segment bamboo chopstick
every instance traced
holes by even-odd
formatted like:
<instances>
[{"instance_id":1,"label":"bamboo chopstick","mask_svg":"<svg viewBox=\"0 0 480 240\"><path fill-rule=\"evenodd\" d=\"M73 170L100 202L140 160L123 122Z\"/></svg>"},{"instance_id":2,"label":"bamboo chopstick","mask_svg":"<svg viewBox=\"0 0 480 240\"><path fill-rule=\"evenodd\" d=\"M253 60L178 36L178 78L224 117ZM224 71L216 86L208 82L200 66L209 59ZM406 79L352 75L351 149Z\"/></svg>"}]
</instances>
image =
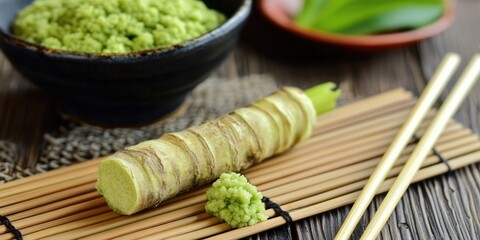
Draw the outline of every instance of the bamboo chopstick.
<instances>
[{"instance_id":1,"label":"bamboo chopstick","mask_svg":"<svg viewBox=\"0 0 480 240\"><path fill-rule=\"evenodd\" d=\"M395 182L364 232L361 239L372 239L376 238L401 198L413 179L416 173L419 169L423 161L436 141L447 122L457 110L480 75L480 54L474 56L445 101L445 102L440 108L437 115L407 162L404 168Z\"/></svg>"},{"instance_id":2,"label":"bamboo chopstick","mask_svg":"<svg viewBox=\"0 0 480 240\"><path fill-rule=\"evenodd\" d=\"M451 53L446 55L420 97L417 103L382 158L376 169L366 184L359 197L355 202L335 238L337 240L348 240L362 216L384 179L403 149L412 138L417 128L428 111L433 105L455 72L460 62L460 57L456 54Z\"/></svg>"}]
</instances>

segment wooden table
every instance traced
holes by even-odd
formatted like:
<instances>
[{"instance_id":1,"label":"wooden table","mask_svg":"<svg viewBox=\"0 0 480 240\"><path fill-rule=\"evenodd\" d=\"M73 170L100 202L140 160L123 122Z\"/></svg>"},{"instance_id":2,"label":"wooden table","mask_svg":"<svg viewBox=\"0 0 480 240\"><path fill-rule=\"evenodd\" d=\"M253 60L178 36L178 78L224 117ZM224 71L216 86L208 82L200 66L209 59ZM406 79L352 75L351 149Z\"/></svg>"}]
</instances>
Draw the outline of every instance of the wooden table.
<instances>
[{"instance_id":1,"label":"wooden table","mask_svg":"<svg viewBox=\"0 0 480 240\"><path fill-rule=\"evenodd\" d=\"M445 53L450 51L460 53L464 59L463 67L473 53L480 49L480 33L477 28L480 21L480 0L460 0L457 6L457 17L452 27L443 34L413 46L393 51L355 56L348 55L336 56L328 56L315 55L308 58L303 57L305 49L269 42L278 32L260 19L255 18L247 28L244 39L229 57L212 75L227 79L232 79L250 75L267 73L273 75L279 85L294 85L305 88L321 82L330 81L338 83L343 92L342 104L402 86L418 95L422 90ZM381 239L478 239L480 235L480 177L479 164L432 179L411 186L381 233ZM56 112L55 100L30 84L12 69L1 54L0 57L0 140L12 142L17 146L16 164L24 168L32 167L37 162L45 144L44 133L55 130L63 123ZM296 230L303 239L332 239L349 210L347 206L327 213L296 222ZM457 120L469 127L476 133L480 134L480 85L477 85L456 116ZM377 196L354 233L353 239L358 239L384 196ZM285 239L291 235L286 228L280 228L250 237L254 239ZM279 56L278 49L283 49L289 57ZM263 33L263 31L273 31L272 35ZM273 49L277 54L271 55Z\"/></svg>"}]
</instances>

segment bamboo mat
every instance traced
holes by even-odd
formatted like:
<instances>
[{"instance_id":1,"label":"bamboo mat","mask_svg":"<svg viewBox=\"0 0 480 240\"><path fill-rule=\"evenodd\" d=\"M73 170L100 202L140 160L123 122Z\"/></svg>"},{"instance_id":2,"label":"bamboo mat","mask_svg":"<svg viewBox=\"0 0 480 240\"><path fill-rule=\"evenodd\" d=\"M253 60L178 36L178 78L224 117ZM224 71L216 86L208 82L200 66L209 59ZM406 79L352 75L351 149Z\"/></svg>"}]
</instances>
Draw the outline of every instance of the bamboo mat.
<instances>
[{"instance_id":1,"label":"bamboo mat","mask_svg":"<svg viewBox=\"0 0 480 240\"><path fill-rule=\"evenodd\" d=\"M156 208L130 216L121 216L111 212L94 188L96 177L97 165L100 159L90 161L0 185L0 214L8 217L16 228L21 231L26 239L102 239L108 238L129 239L191 239L198 238L225 239L240 238L286 224L282 217L276 217L272 209L267 210L269 220L252 226L239 229L230 229L227 225L204 213L205 192L208 186L177 197ZM265 195L289 212L294 220L301 219L353 203L385 150L401 125L415 102L413 95L402 89L396 89L337 109L320 117L312 138L300 144L290 151L251 168L243 172L249 180ZM447 159L452 170L480 161L480 142L477 136L454 121L451 121L436 144L436 149ZM435 155L430 155L415 178L416 182L448 172L448 167ZM396 164L379 191L386 192L416 144L412 141ZM2 224L0 228L0 239L12 239L11 235ZM421 135L433 116L433 111L426 119L417 134Z\"/></svg>"}]
</instances>

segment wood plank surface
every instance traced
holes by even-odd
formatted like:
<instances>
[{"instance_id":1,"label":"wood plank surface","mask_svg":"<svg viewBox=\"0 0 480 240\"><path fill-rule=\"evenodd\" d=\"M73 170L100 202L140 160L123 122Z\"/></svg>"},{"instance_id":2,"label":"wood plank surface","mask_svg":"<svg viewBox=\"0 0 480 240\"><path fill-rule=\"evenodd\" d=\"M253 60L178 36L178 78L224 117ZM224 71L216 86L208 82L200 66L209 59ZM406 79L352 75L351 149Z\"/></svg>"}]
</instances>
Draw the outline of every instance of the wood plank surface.
<instances>
[{"instance_id":1,"label":"wood plank surface","mask_svg":"<svg viewBox=\"0 0 480 240\"><path fill-rule=\"evenodd\" d=\"M272 55L264 42L277 40L271 38L276 35L263 34L253 27L268 27L267 31L279 32L255 15L247 27L242 42L212 76L232 81L257 74L271 74L278 86L293 85L305 88L326 81L332 81L338 83L344 94L341 100L343 104L399 87L403 87L417 94L421 92L429 78L445 53L451 51L461 54L464 60L463 67L473 53L480 50L480 32L478 28L480 21L480 0L458 0L455 24L445 32L431 39L410 47L383 53L367 54L358 56L342 55L318 55L305 58L300 55L296 57ZM479 165L475 165L432 179L411 186L405 195L380 235L380 239L480 239L480 176ZM15 172L15 168L27 169L35 167L37 162L41 162L48 139L44 134L59 130L68 123L61 119L55 107L56 101L22 78L0 54L0 162L0 177L7 178ZM349 207L345 207L297 222L294 230L303 239L332 239L348 212ZM476 132L480 134L480 87L478 84L455 118ZM266 232L250 237L250 239L290 239L290 229L283 227ZM377 196L351 238L358 239L383 197ZM286 44L276 49L291 48L294 53L296 47Z\"/></svg>"}]
</instances>

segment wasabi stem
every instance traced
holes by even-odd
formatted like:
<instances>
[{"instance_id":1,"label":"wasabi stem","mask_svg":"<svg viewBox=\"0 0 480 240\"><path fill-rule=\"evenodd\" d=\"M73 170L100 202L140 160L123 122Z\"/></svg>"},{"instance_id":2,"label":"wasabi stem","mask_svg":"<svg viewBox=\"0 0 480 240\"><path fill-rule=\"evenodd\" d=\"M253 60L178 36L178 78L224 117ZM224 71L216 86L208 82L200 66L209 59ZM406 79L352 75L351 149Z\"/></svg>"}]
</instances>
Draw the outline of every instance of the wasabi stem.
<instances>
[{"instance_id":1,"label":"wasabi stem","mask_svg":"<svg viewBox=\"0 0 480 240\"><path fill-rule=\"evenodd\" d=\"M207 201L205 208L208 213L215 216L235 229L256 224L267 220L268 216L266 215L261 193L257 191L256 187L249 183L245 177L237 173L231 172L229 173L223 173L218 180L214 182L212 186L206 193Z\"/></svg>"},{"instance_id":2,"label":"wasabi stem","mask_svg":"<svg viewBox=\"0 0 480 240\"><path fill-rule=\"evenodd\" d=\"M337 100L341 95L341 90L336 88L336 84L331 82L327 82L313 87L306 90L305 89L305 93L312 103L315 109L317 116L330 111L336 108L336 104Z\"/></svg>"}]
</instances>

